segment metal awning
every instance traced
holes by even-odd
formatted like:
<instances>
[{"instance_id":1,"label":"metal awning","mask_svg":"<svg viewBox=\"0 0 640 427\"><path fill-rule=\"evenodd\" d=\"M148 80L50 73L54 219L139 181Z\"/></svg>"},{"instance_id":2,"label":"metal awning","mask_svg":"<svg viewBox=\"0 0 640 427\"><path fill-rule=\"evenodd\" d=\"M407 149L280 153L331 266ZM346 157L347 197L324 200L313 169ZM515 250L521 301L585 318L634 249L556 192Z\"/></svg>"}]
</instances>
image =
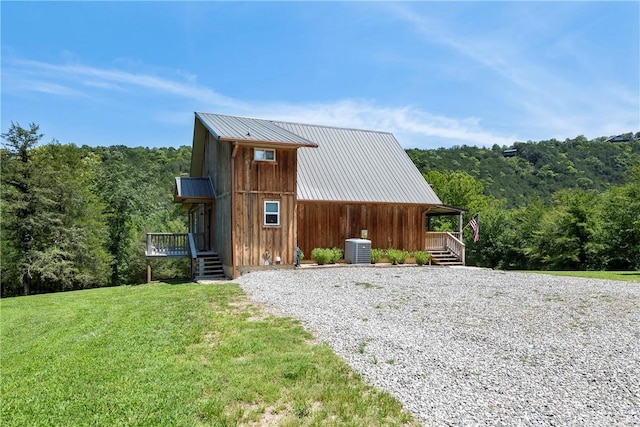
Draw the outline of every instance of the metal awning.
<instances>
[{"instance_id":1,"label":"metal awning","mask_svg":"<svg viewBox=\"0 0 640 427\"><path fill-rule=\"evenodd\" d=\"M202 203L215 198L215 192L210 178L177 177L174 192L174 201L181 203Z\"/></svg>"}]
</instances>

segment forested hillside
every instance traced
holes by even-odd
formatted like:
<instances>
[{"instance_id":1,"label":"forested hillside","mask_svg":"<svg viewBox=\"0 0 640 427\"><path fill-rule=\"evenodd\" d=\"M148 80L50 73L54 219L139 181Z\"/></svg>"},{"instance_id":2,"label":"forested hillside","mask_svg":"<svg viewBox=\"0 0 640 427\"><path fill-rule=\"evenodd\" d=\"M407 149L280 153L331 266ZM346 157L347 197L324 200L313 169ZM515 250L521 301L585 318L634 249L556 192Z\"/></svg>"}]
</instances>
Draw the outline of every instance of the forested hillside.
<instances>
[{"instance_id":1,"label":"forested hillside","mask_svg":"<svg viewBox=\"0 0 640 427\"><path fill-rule=\"evenodd\" d=\"M27 129L14 124L2 136L4 144L1 150L1 231L0 238L2 295L6 296L138 283L145 280L145 237L147 232L187 232L187 216L172 200L174 177L189 173L191 147L169 148L88 147L56 142L44 143L38 126L32 123ZM481 148L464 146L449 149L406 150L444 203L468 209L465 223L478 213L480 224L480 240L474 243L466 230L467 264L501 268L536 269L640 269L640 140L632 138L624 141L589 140L579 137L571 140L515 143L516 157L503 157L505 147ZM156 264L154 271L158 276L169 277L186 273L184 259ZM457 221L443 218L433 224L436 230L456 230Z\"/></svg>"},{"instance_id":2,"label":"forested hillside","mask_svg":"<svg viewBox=\"0 0 640 427\"><path fill-rule=\"evenodd\" d=\"M142 282L145 278L145 235L149 231L187 232L186 216L172 200L174 177L188 173L191 153L191 147L169 148L128 148L124 146L92 147L54 142L41 144L43 136L35 123L26 129L16 124L3 134L4 146L1 151L1 212L1 280L3 296L68 290ZM180 261L161 263L153 270L166 277L183 273Z\"/></svg>"},{"instance_id":3,"label":"forested hillside","mask_svg":"<svg viewBox=\"0 0 640 427\"><path fill-rule=\"evenodd\" d=\"M480 240L474 243L466 229L467 264L494 268L570 270L599 269L640 269L640 134L627 134L611 140L600 138L590 141L580 137L562 142L554 140L537 142L516 143L511 147L494 147L487 149L467 146L433 150L406 150L445 204L462 207L468 210L466 221L478 214L480 225ZM434 223L436 230L451 231L456 229L455 220L443 218Z\"/></svg>"},{"instance_id":4,"label":"forested hillside","mask_svg":"<svg viewBox=\"0 0 640 427\"><path fill-rule=\"evenodd\" d=\"M508 207L524 206L534 197L549 203L553 194L559 190L576 188L601 192L613 185L619 185L628 181L630 168L640 156L640 135L627 134L613 141L607 141L605 137L589 140L581 136L563 141L551 140L536 142L516 142L510 147L502 147L495 145L490 149L467 146L429 150L410 149L406 151L422 173L436 171L445 173L456 172L466 172L483 184L485 195L505 200ZM514 157L505 157L503 153L510 148L517 150Z\"/></svg>"}]
</instances>

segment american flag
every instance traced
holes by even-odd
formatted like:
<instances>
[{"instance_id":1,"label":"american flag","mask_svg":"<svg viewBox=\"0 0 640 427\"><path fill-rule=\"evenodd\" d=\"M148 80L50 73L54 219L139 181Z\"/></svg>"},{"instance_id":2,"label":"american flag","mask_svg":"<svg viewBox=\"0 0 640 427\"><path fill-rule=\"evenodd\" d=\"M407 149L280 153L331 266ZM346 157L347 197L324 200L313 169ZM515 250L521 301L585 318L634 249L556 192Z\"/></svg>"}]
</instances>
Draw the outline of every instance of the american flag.
<instances>
[{"instance_id":1,"label":"american flag","mask_svg":"<svg viewBox=\"0 0 640 427\"><path fill-rule=\"evenodd\" d=\"M478 214L477 214L470 220L469 225L473 230L473 239L474 243L478 241L479 239L479 223Z\"/></svg>"}]
</instances>

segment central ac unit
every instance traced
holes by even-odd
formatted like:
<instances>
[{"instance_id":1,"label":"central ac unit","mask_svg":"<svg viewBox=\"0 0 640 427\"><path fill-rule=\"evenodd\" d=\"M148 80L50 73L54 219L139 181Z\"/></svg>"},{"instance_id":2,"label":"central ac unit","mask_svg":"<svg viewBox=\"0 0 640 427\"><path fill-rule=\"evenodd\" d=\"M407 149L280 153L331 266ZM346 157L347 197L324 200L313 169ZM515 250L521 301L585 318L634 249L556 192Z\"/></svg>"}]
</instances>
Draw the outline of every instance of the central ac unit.
<instances>
[{"instance_id":1,"label":"central ac unit","mask_svg":"<svg viewBox=\"0 0 640 427\"><path fill-rule=\"evenodd\" d=\"M345 240L345 253L344 257L346 263L351 264L371 264L371 240L353 238Z\"/></svg>"}]
</instances>

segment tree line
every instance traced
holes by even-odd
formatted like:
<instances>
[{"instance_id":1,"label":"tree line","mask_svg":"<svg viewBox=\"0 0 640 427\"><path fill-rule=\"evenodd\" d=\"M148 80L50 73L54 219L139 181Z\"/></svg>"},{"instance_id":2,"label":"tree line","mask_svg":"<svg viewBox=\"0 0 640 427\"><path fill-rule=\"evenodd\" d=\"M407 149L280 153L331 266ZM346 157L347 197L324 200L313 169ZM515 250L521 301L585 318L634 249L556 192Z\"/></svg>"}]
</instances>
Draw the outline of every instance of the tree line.
<instances>
[{"instance_id":1,"label":"tree line","mask_svg":"<svg viewBox=\"0 0 640 427\"><path fill-rule=\"evenodd\" d=\"M532 200L537 198L548 204L556 192L565 189L578 189L601 192L613 185L621 185L629 180L629 171L640 155L640 133L636 134L629 133L618 142L610 142L604 137L588 140L583 136L561 141L554 139L536 142L516 142L510 147L494 145L491 149L472 146L459 146L427 150L412 149L406 150L409 156L423 173L434 171L446 173L457 172L465 172L482 183L486 195L504 201L509 208L525 206ZM504 157L503 154L507 148L516 149L514 157Z\"/></svg>"},{"instance_id":2,"label":"tree line","mask_svg":"<svg viewBox=\"0 0 640 427\"><path fill-rule=\"evenodd\" d=\"M38 125L32 123L26 128L14 123L2 136L4 145L1 151L1 239L1 283L3 296L72 290L143 282L145 278L146 260L144 254L146 233L152 231L183 232L187 230L186 217L172 200L173 177L188 173L191 153L191 147L169 148L83 147L55 142L40 144L43 137ZM159 264L155 271L168 277L180 274L180 261Z\"/></svg>"},{"instance_id":3,"label":"tree line","mask_svg":"<svg viewBox=\"0 0 640 427\"><path fill-rule=\"evenodd\" d=\"M0 281L3 296L61 291L145 282L146 232L187 232L187 215L172 200L174 177L188 174L192 147L168 148L91 147L57 142L42 143L43 135L35 123L25 128L13 123L2 136L0 196ZM475 243L467 236L467 264L508 269L640 269L640 140L633 138L614 143L601 138L589 141L579 136L573 140L514 143L518 156L503 158L504 147L480 148L467 146L433 150L406 150L445 204L467 208L467 222L477 213L480 219L480 240ZM184 275L188 265L181 259L154 265L156 275L168 278ZM458 222L442 217L432 225L438 230L455 230Z\"/></svg>"},{"instance_id":4,"label":"tree line","mask_svg":"<svg viewBox=\"0 0 640 427\"><path fill-rule=\"evenodd\" d=\"M495 146L489 149L465 146L434 150L406 150L444 203L468 209L467 220L479 213L481 238L475 244L470 237L470 230L466 230L467 264L504 269L591 270L640 270L640 139L630 135L615 143L603 138L588 141L582 136L562 142L555 140L514 144L518 155L504 158L503 153L508 147ZM446 217L435 224L438 230L455 230L458 225Z\"/></svg>"}]
</instances>

